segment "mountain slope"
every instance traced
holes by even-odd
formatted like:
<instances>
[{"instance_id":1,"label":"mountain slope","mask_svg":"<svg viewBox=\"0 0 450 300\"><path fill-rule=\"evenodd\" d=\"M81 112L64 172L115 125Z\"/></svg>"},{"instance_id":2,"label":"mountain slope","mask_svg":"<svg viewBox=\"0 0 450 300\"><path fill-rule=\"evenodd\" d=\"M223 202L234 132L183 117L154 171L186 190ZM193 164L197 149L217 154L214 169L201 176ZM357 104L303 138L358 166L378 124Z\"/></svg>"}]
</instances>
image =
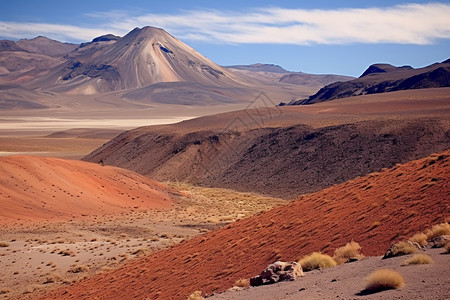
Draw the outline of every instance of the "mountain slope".
<instances>
[{"instance_id":1,"label":"mountain slope","mask_svg":"<svg viewBox=\"0 0 450 300\"><path fill-rule=\"evenodd\" d=\"M388 95L371 95L356 97L337 104L330 102L315 106L287 106L276 108L251 109L199 118L171 125L144 127L125 132L84 158L88 161L114 165L133 170L161 181L183 181L213 187L221 187L261 193L280 197L293 198L299 194L312 192L359 176L450 148L450 124L448 120L450 106L448 90L432 89L413 93L406 91Z\"/></svg>"},{"instance_id":2,"label":"mountain slope","mask_svg":"<svg viewBox=\"0 0 450 300\"><path fill-rule=\"evenodd\" d=\"M446 87L450 87L450 59L440 63L436 63L426 67L418 69L414 69L408 66L400 67L396 67L386 64L378 64L370 66L359 78L350 81L333 83L322 88L315 94L304 100L299 100L293 101L288 104L295 105L312 104L337 99L360 95L391 92L402 90L431 88Z\"/></svg>"},{"instance_id":3,"label":"mountain slope","mask_svg":"<svg viewBox=\"0 0 450 300\"><path fill-rule=\"evenodd\" d=\"M110 214L125 212L138 208L142 209L170 207L173 202L173 194L166 186L127 170L83 162L53 158L48 158L28 156L14 156L10 157L0 157L0 216L0 223L12 225L13 222L39 221L43 220L54 221L62 221L83 215Z\"/></svg>"},{"instance_id":4,"label":"mountain slope","mask_svg":"<svg viewBox=\"0 0 450 300\"><path fill-rule=\"evenodd\" d=\"M130 263L117 270L102 274L46 295L44 299L72 299L100 297L105 299L138 298L163 299L184 299L195 290L200 290L206 293L221 291L231 287L236 280L253 276L260 273L263 268L276 260L289 261L294 260L313 251L331 253L334 249L354 240L360 244L365 255L381 255L392 243L423 230L433 224L442 222L450 216L448 206L450 199L450 150L363 177L311 194L303 196L289 204L247 219L240 220L219 230L211 232L171 248Z\"/></svg>"}]
</instances>

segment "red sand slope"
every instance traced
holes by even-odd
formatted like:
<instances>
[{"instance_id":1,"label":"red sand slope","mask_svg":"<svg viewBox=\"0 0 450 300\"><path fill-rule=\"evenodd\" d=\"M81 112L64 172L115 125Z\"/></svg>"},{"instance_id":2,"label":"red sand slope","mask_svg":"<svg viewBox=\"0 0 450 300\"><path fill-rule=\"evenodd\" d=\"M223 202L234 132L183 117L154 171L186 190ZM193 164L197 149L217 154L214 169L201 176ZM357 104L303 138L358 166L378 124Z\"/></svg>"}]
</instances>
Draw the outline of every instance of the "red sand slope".
<instances>
[{"instance_id":1,"label":"red sand slope","mask_svg":"<svg viewBox=\"0 0 450 300\"><path fill-rule=\"evenodd\" d=\"M227 289L239 278L247 278L259 273L266 265L278 259L285 260L292 260L317 249L329 253L353 239L361 244L365 255L378 255L383 253L393 242L411 235L435 223L441 222L450 216L450 149L442 153L353 180L318 192L301 197L295 202L248 219L241 220L224 228L127 264L120 269L93 277L72 286L66 287L47 295L46 299L168 299L184 299L195 290L201 290L205 293Z\"/></svg>"},{"instance_id":2,"label":"red sand slope","mask_svg":"<svg viewBox=\"0 0 450 300\"><path fill-rule=\"evenodd\" d=\"M83 162L53 158L26 156L13 156L11 157L0 157L0 225L42 220L49 221L58 221L65 220L82 215L91 215L110 214L130 211L130 209L162 208L172 206L170 191L163 185L131 171L118 168Z\"/></svg>"}]
</instances>

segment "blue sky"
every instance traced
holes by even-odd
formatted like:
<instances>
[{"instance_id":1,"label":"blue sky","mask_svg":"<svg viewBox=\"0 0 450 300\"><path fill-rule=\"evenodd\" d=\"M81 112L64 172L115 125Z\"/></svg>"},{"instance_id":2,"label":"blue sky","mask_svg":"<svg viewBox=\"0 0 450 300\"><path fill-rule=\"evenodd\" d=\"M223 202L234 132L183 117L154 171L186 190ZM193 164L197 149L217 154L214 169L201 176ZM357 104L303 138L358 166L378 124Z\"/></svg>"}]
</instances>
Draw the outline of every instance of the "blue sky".
<instances>
[{"instance_id":1,"label":"blue sky","mask_svg":"<svg viewBox=\"0 0 450 300\"><path fill-rule=\"evenodd\" d=\"M0 0L0 39L11 39L30 38L40 35L63 41L78 43L91 40L98 35L109 33L124 35L135 27L150 26L161 27L215 62L222 65L261 63L275 63L289 70L311 73L330 73L359 76L369 64L381 62L419 67L450 58L450 1L390 1L384 0L348 1L282 1L234 1L122 1L113 0L105 1L48 1Z\"/></svg>"}]
</instances>

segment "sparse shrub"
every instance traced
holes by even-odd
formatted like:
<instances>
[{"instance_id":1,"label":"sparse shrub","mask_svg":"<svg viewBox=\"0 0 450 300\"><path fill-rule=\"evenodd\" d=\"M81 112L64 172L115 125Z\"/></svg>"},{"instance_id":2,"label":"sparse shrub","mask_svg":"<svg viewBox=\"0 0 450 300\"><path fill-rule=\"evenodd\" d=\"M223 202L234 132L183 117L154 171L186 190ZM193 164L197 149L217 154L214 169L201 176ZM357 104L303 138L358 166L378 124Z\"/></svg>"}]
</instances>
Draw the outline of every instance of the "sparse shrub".
<instances>
[{"instance_id":1,"label":"sparse shrub","mask_svg":"<svg viewBox=\"0 0 450 300\"><path fill-rule=\"evenodd\" d=\"M12 292L12 290L7 288L2 288L4 289L0 289L0 295L6 294Z\"/></svg>"},{"instance_id":2,"label":"sparse shrub","mask_svg":"<svg viewBox=\"0 0 450 300\"><path fill-rule=\"evenodd\" d=\"M194 292L190 295L188 296L187 300L202 300L206 298L202 297L202 292L200 291L196 291Z\"/></svg>"},{"instance_id":3,"label":"sparse shrub","mask_svg":"<svg viewBox=\"0 0 450 300\"><path fill-rule=\"evenodd\" d=\"M329 255L323 254L319 252L314 252L300 259L298 263L299 263L304 271L310 271L316 269L322 268L326 268L336 266L336 262Z\"/></svg>"},{"instance_id":4,"label":"sparse shrub","mask_svg":"<svg viewBox=\"0 0 450 300\"><path fill-rule=\"evenodd\" d=\"M0 247L9 247L10 245L8 243L4 242L0 242Z\"/></svg>"},{"instance_id":5,"label":"sparse shrub","mask_svg":"<svg viewBox=\"0 0 450 300\"><path fill-rule=\"evenodd\" d=\"M361 247L357 242L353 241L351 241L344 246L337 248L334 252L333 260L339 265L340 264L347 262L352 259L360 259L364 256L360 253Z\"/></svg>"},{"instance_id":6,"label":"sparse shrub","mask_svg":"<svg viewBox=\"0 0 450 300\"><path fill-rule=\"evenodd\" d=\"M397 272L393 270L387 269L380 269L368 275L366 279L367 283L365 290L371 292L376 292L389 289L396 289L404 287L404 280L402 276Z\"/></svg>"},{"instance_id":7,"label":"sparse shrub","mask_svg":"<svg viewBox=\"0 0 450 300\"><path fill-rule=\"evenodd\" d=\"M67 272L72 273L76 273L85 272L89 271L89 268L86 266L73 266L72 268L67 271Z\"/></svg>"},{"instance_id":8,"label":"sparse shrub","mask_svg":"<svg viewBox=\"0 0 450 300\"><path fill-rule=\"evenodd\" d=\"M419 244L420 246L424 246L427 245L427 235L423 233L418 233L412 236L412 237L408 239L411 242L415 242Z\"/></svg>"},{"instance_id":9,"label":"sparse shrub","mask_svg":"<svg viewBox=\"0 0 450 300\"><path fill-rule=\"evenodd\" d=\"M430 229L426 232L427 240L430 241L434 238L438 236L446 235L450 235L450 224L446 222L444 223L443 223L435 225Z\"/></svg>"},{"instance_id":10,"label":"sparse shrub","mask_svg":"<svg viewBox=\"0 0 450 300\"><path fill-rule=\"evenodd\" d=\"M397 256L416 253L418 251L417 247L412 244L408 242L402 241L401 241L397 243L391 246L391 247L385 254L383 258L387 258Z\"/></svg>"},{"instance_id":11,"label":"sparse shrub","mask_svg":"<svg viewBox=\"0 0 450 300\"><path fill-rule=\"evenodd\" d=\"M240 287L244 288L245 287L249 287L250 285L250 280L248 279L240 279L238 280L234 283L235 288L236 287Z\"/></svg>"},{"instance_id":12,"label":"sparse shrub","mask_svg":"<svg viewBox=\"0 0 450 300\"><path fill-rule=\"evenodd\" d=\"M147 249L145 248L141 248L139 249L138 249L132 252L131 254L134 255L140 256L144 256L150 253L151 252Z\"/></svg>"},{"instance_id":13,"label":"sparse shrub","mask_svg":"<svg viewBox=\"0 0 450 300\"><path fill-rule=\"evenodd\" d=\"M417 254L412 257L404 262L403 265L420 264L429 264L433 263L433 259L428 255L424 254Z\"/></svg>"}]
</instances>

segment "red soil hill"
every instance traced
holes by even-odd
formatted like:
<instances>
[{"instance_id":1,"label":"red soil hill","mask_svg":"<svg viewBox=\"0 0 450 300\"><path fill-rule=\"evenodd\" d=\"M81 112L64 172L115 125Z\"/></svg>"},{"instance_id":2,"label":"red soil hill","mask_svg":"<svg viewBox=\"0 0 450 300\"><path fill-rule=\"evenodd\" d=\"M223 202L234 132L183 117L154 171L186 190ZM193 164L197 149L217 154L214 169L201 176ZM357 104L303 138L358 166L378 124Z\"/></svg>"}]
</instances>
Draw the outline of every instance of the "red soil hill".
<instances>
[{"instance_id":1,"label":"red soil hill","mask_svg":"<svg viewBox=\"0 0 450 300\"><path fill-rule=\"evenodd\" d=\"M294 260L305 254L318 250L329 253L353 239L361 244L364 255L380 255L395 241L408 237L414 233L423 230L432 224L444 221L450 216L450 149L442 153L401 165L346 182L300 198L290 204L250 218L238 221L221 229L196 238L174 247L131 262L117 270L102 274L46 295L45 299L145 299L184 299L195 290L202 290L205 294L230 288L238 278L247 278L257 274L268 264L278 260Z\"/></svg>"},{"instance_id":2,"label":"red soil hill","mask_svg":"<svg viewBox=\"0 0 450 300\"><path fill-rule=\"evenodd\" d=\"M100 215L127 212L133 209L166 208L171 206L173 202L173 193L164 185L128 170L79 161L51 158L27 156L14 156L10 157L0 157L0 225L39 221L61 221L84 215Z\"/></svg>"}]
</instances>

